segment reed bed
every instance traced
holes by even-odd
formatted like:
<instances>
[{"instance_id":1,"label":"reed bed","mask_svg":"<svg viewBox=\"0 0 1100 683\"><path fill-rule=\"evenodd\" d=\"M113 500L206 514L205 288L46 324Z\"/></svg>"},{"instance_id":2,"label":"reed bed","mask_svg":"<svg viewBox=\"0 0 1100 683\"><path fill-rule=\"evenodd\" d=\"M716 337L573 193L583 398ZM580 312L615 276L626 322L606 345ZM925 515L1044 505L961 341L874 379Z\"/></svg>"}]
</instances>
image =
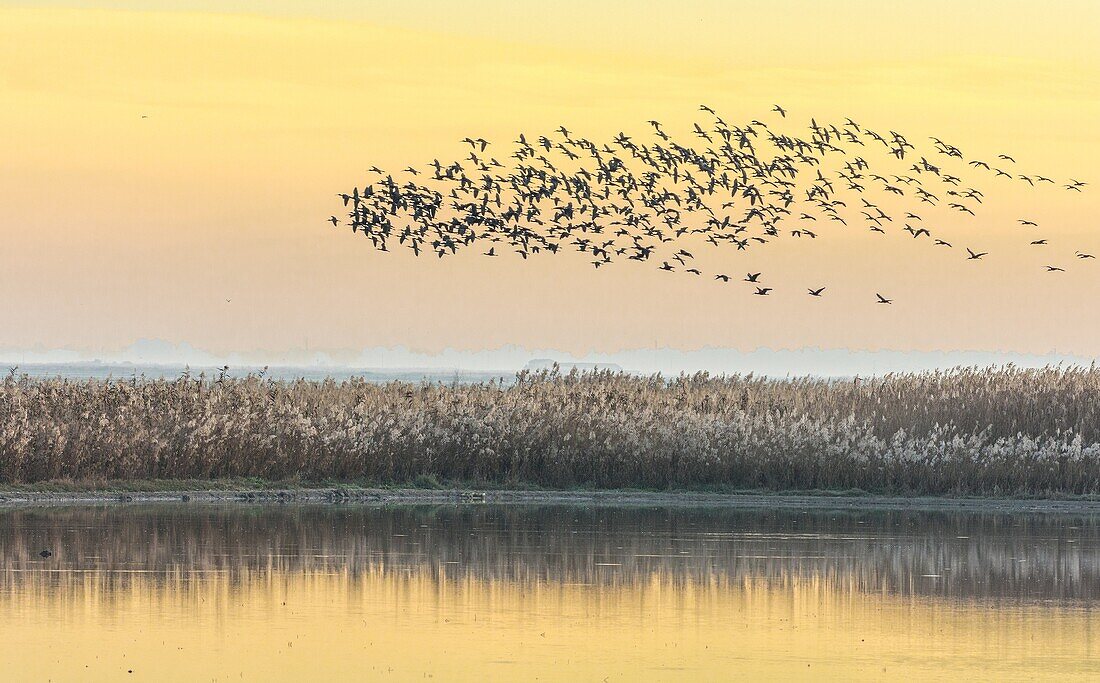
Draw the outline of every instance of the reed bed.
<instances>
[{"instance_id":1,"label":"reed bed","mask_svg":"<svg viewBox=\"0 0 1100 683\"><path fill-rule=\"evenodd\" d=\"M173 380L78 381L10 376L0 384L0 481L11 484L63 480L91 482L125 479L209 479L248 477L278 480L402 483L415 480L551 487L774 489L854 489L915 494L1100 494L1100 368L1090 367L1019 368L1008 366L893 375L866 380L786 379L698 374L668 378L599 371L590 373L520 372L512 383L432 384L273 380L256 374L241 378L185 375Z\"/></svg>"}]
</instances>

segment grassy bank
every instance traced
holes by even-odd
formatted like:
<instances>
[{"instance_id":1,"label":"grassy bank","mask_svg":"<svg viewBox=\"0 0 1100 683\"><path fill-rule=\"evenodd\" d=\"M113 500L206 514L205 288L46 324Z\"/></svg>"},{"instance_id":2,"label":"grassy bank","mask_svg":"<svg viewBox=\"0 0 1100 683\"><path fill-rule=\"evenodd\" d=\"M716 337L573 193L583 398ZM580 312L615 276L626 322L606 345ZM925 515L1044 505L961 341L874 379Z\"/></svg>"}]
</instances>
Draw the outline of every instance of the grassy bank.
<instances>
[{"instance_id":1,"label":"grassy bank","mask_svg":"<svg viewBox=\"0 0 1100 683\"><path fill-rule=\"evenodd\" d=\"M1001 368L887 376L871 381L692 376L669 379L612 374L521 373L514 384L424 385L401 383L274 381L256 376L237 379L184 376L174 380L74 381L10 377L0 385L0 483L15 487L62 481L83 485L122 480L253 480L389 484L460 482L499 487L683 489L698 490L859 490L878 493L973 495L1076 495L1100 493L1100 370L1093 368Z\"/></svg>"}]
</instances>

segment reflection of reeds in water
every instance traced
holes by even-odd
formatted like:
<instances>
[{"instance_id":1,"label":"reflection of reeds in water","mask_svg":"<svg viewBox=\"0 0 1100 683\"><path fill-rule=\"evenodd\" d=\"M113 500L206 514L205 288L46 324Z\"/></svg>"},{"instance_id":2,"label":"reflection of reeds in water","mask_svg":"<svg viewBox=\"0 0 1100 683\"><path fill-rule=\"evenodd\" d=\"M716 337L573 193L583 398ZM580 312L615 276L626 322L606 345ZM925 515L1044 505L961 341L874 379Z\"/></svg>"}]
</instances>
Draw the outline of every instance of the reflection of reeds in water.
<instances>
[{"instance_id":1,"label":"reflection of reeds in water","mask_svg":"<svg viewBox=\"0 0 1100 683\"><path fill-rule=\"evenodd\" d=\"M743 586L763 581L777 588L813 582L840 593L880 593L965 599L1090 601L1100 596L1100 520L1053 517L959 515L942 513L810 514L724 510L585 509L570 507L285 507L239 508L167 506L139 508L85 508L5 511L0 518L0 577L9 590L31 581L48 583L58 590L82 590L93 584L106 591L123 590L134 582L198 582L217 577L231 587L288 574L362 576L367 575L416 576L443 584L472 581L528 587L548 584L633 585L643 584ZM45 547L56 554L45 562L36 556Z\"/></svg>"},{"instance_id":2,"label":"reflection of reeds in water","mask_svg":"<svg viewBox=\"0 0 1100 683\"><path fill-rule=\"evenodd\" d=\"M467 573L443 580L426 571L376 568L360 574L251 572L206 575L202 579L132 575L125 585L93 580L51 585L40 574L0 595L0 657L9 672L33 672L35 680L115 681L130 676L160 681L233 680L434 680L483 682L487 680L727 680L733 675L746 680L1095 680L1100 673L1097 612L1065 605L1001 604L841 592L825 579L789 577L778 587L774 581L747 578L736 584L716 576L704 583L657 574L592 587L554 582L484 580Z\"/></svg>"},{"instance_id":3,"label":"reflection of reeds in water","mask_svg":"<svg viewBox=\"0 0 1100 683\"><path fill-rule=\"evenodd\" d=\"M363 382L275 382L259 378L123 382L8 379L0 385L0 481L208 478L237 476L406 482L420 476L475 482L532 483L549 486L725 486L787 489L836 488L918 492L1100 492L1100 368L1026 370L1009 368L891 376L868 381L789 380L771 381L748 377L683 377L669 381L602 372L588 375L520 374L515 385L481 384L450 386Z\"/></svg>"}]
</instances>

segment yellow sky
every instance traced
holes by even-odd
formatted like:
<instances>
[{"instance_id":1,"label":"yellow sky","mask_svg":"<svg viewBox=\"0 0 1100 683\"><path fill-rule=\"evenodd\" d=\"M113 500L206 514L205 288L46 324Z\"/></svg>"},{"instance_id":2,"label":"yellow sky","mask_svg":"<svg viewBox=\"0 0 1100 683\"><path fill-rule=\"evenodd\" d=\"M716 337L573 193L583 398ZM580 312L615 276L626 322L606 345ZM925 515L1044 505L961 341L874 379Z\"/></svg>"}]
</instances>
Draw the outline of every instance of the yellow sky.
<instances>
[{"instance_id":1,"label":"yellow sky","mask_svg":"<svg viewBox=\"0 0 1100 683\"><path fill-rule=\"evenodd\" d=\"M323 3L274 3L263 16L253 2L224 6L254 12L140 11L140 3L0 8L0 239L0 348L59 347L112 350L144 337L183 341L215 351L403 345L425 351L515 344L580 352L665 345L673 347L967 349L1100 354L1100 267L1073 259L1075 249L1100 253L1097 192L1034 191L984 180L986 211L967 221L943 211L935 220L941 233L991 253L980 265L894 235L880 239L859 227L808 243L790 240L750 255L716 252L707 263L723 272L765 271L778 288L774 298L751 297L744 289L659 273L649 265L617 264L595 272L583 257L417 260L403 253L381 254L324 222L341 207L333 194L364 182L370 165L396 168L464 155L460 139L473 133L503 145L519 132L542 133L562 124L595 138L623 130L644 136L650 117L686 129L703 101L733 122L761 118L779 101L795 120L855 118L877 129L943 137L982 159L1009 151L1031 172L1100 182L1100 47L1090 33L1100 19L1093 3L973 3L962 7L853 2L823 10L814 3L679 3L643 3L630 12L617 4L590 10L570 1L558 12L494 2L473 3L462 12L424 2L381 4L375 13ZM1015 220L1023 215L1040 221L1051 250L1038 255ZM810 301L805 286L828 284L829 298ZM875 290L895 296L894 307L869 305ZM1043 263L1065 264L1069 272L1053 277L1040 271Z\"/></svg>"}]
</instances>

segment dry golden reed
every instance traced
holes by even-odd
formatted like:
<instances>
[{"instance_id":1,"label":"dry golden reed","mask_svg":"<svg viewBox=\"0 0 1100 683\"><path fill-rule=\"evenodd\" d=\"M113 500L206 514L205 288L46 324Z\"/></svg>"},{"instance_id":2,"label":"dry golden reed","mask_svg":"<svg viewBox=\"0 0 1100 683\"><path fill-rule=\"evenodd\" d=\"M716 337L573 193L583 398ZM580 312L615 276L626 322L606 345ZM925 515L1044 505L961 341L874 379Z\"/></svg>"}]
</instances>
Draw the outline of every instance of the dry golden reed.
<instances>
[{"instance_id":1,"label":"dry golden reed","mask_svg":"<svg viewBox=\"0 0 1100 683\"><path fill-rule=\"evenodd\" d=\"M173 380L42 380L12 376L0 384L0 481L7 483L245 477L399 483L418 479L503 485L752 489L860 489L880 492L982 494L1100 493L1100 369L1093 367L1008 367L890 375L868 380L786 379L698 374L666 379L600 371L592 373L520 372L514 383L438 384L271 380L254 374L243 378L182 376Z\"/></svg>"}]
</instances>

